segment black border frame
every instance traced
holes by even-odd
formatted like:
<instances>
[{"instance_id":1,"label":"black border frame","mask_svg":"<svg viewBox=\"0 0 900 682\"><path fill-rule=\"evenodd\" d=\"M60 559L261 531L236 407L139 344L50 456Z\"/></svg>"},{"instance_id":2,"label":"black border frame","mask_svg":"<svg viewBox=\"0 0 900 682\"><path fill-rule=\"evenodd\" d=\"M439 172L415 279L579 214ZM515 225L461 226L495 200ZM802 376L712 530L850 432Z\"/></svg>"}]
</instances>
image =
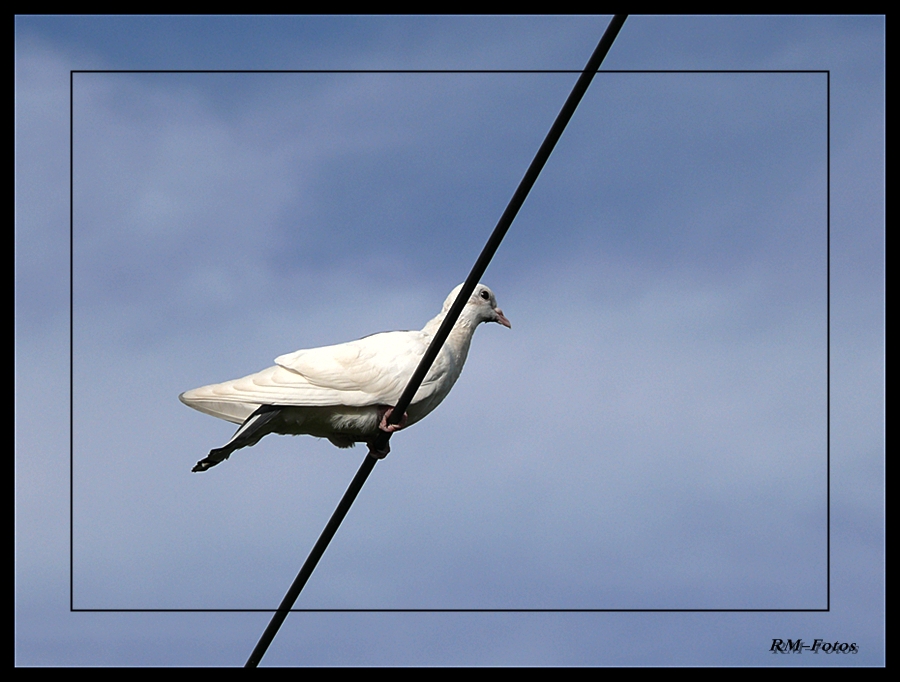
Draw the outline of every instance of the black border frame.
<instances>
[{"instance_id":1,"label":"black border frame","mask_svg":"<svg viewBox=\"0 0 900 682\"><path fill-rule=\"evenodd\" d=\"M76 74L272 74L292 73L313 74L582 74L581 70L565 69L296 69L285 70L265 69L230 70L199 69L72 69L69 75L69 318L69 612L88 613L275 613L277 608L263 609L241 608L176 609L166 608L74 608L74 313L74 79ZM329 613L815 613L831 611L831 508L830 504L831 482L830 457L831 435L831 273L830 269L831 191L830 137L831 133L830 69L682 69L668 70L662 69L628 70L603 69L602 73L635 74L762 74L780 73L791 74L825 74L826 78L826 606L822 608L792 609L642 608L638 609L618 608L520 608L506 609L452 608L365 608L361 609L291 608L290 612Z\"/></svg>"}]
</instances>

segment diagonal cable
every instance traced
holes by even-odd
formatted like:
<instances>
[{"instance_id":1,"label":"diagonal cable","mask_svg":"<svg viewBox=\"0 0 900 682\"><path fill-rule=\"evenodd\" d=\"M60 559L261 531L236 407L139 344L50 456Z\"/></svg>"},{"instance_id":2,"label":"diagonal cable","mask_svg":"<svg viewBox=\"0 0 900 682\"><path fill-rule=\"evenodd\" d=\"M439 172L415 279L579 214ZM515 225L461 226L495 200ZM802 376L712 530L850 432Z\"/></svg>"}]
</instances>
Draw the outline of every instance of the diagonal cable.
<instances>
[{"instance_id":1,"label":"diagonal cable","mask_svg":"<svg viewBox=\"0 0 900 682\"><path fill-rule=\"evenodd\" d=\"M509 203L472 269L456 299L447 314L388 419L391 424L399 423L477 284L482 276L558 141L625 21L628 15L615 15L581 74ZM256 668L341 523L378 459L370 450L336 509L250 656L244 667ZM381 432L372 444L373 449L383 452L390 439L391 433Z\"/></svg>"},{"instance_id":2,"label":"diagonal cable","mask_svg":"<svg viewBox=\"0 0 900 682\"><path fill-rule=\"evenodd\" d=\"M388 419L391 424L399 423L430 368L472 293L480 280L559 139L625 21L628 15L615 15L581 74L514 194L468 276L463 286ZM381 432L374 442L376 449L383 451L390 438L391 433Z\"/></svg>"}]
</instances>

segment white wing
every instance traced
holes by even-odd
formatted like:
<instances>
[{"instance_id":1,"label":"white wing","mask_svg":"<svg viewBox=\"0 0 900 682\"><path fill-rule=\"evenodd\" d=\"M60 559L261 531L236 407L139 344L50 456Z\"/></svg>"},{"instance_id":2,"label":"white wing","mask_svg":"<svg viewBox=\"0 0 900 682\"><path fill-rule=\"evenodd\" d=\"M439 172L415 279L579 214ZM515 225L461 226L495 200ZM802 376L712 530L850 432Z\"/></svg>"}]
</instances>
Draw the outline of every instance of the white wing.
<instances>
[{"instance_id":1,"label":"white wing","mask_svg":"<svg viewBox=\"0 0 900 682\"><path fill-rule=\"evenodd\" d=\"M199 411L240 424L261 404L308 407L392 405L396 402L426 349L431 336L419 331L378 333L353 342L299 351L278 357L275 366L243 378L193 389L181 395L182 401ZM415 399L420 400L431 393L435 377L429 372L429 385L418 392Z\"/></svg>"}]
</instances>

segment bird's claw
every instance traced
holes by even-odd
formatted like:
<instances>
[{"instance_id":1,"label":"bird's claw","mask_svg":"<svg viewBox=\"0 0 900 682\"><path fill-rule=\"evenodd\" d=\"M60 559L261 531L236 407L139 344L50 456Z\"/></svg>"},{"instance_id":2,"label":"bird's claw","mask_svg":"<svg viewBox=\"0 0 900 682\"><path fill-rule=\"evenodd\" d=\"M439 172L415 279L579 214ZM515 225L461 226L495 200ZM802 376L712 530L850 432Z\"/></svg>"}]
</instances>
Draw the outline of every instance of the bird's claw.
<instances>
[{"instance_id":1,"label":"bird's claw","mask_svg":"<svg viewBox=\"0 0 900 682\"><path fill-rule=\"evenodd\" d=\"M408 414L404 412L402 419L398 424L392 424L388 423L388 419L392 413L394 408L392 407L387 407L382 413L381 419L379 425L379 429L388 433L393 433L405 427L408 422Z\"/></svg>"},{"instance_id":2,"label":"bird's claw","mask_svg":"<svg viewBox=\"0 0 900 682\"><path fill-rule=\"evenodd\" d=\"M389 423L389 418L393 412L394 407L386 406L379 409L380 417L378 428L382 431L391 434L405 427L408 422L408 415L404 412L403 416L400 422L396 424ZM369 455L376 459L383 459L390 453L390 447L387 442L382 450L377 449L375 443L379 440L376 438L367 443L369 450Z\"/></svg>"},{"instance_id":3,"label":"bird's claw","mask_svg":"<svg viewBox=\"0 0 900 682\"><path fill-rule=\"evenodd\" d=\"M390 445L386 443L383 450L379 450L375 448L374 441L371 442L367 443L369 450L368 455L378 460L383 459L389 454L390 450Z\"/></svg>"}]
</instances>

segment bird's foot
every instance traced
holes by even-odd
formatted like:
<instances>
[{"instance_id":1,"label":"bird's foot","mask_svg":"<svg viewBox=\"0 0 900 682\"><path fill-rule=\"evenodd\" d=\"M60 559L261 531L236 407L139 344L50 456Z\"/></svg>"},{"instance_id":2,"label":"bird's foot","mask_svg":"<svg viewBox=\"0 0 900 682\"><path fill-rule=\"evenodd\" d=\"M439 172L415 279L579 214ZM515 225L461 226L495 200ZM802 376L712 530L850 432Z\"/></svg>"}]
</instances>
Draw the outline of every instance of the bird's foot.
<instances>
[{"instance_id":1,"label":"bird's foot","mask_svg":"<svg viewBox=\"0 0 900 682\"><path fill-rule=\"evenodd\" d=\"M400 422L396 424L392 424L387 421L393 412L394 408L389 406L384 406L379 408L379 412L380 418L378 428L382 431L390 434L404 428L408 422L408 416L405 412ZM389 443L385 443L384 449L378 449L375 444L379 439L376 437L366 443L369 449L369 455L376 459L382 459L388 455L390 451Z\"/></svg>"},{"instance_id":2,"label":"bird's foot","mask_svg":"<svg viewBox=\"0 0 900 682\"><path fill-rule=\"evenodd\" d=\"M388 419L392 413L394 408L392 407L386 407L381 413L381 418L379 424L379 429L388 433L392 433L405 427L408 422L408 414L404 412L402 419L398 424L392 424L388 423Z\"/></svg>"},{"instance_id":3,"label":"bird's foot","mask_svg":"<svg viewBox=\"0 0 900 682\"><path fill-rule=\"evenodd\" d=\"M374 440L367 443L367 446L369 449L368 455L378 460L383 459L389 454L390 450L389 443L385 445L383 450L376 449Z\"/></svg>"},{"instance_id":4,"label":"bird's foot","mask_svg":"<svg viewBox=\"0 0 900 682\"><path fill-rule=\"evenodd\" d=\"M215 466L229 457L230 453L226 448L212 449L207 457L197 462L197 464L192 468L191 472L203 472L214 466Z\"/></svg>"}]
</instances>

